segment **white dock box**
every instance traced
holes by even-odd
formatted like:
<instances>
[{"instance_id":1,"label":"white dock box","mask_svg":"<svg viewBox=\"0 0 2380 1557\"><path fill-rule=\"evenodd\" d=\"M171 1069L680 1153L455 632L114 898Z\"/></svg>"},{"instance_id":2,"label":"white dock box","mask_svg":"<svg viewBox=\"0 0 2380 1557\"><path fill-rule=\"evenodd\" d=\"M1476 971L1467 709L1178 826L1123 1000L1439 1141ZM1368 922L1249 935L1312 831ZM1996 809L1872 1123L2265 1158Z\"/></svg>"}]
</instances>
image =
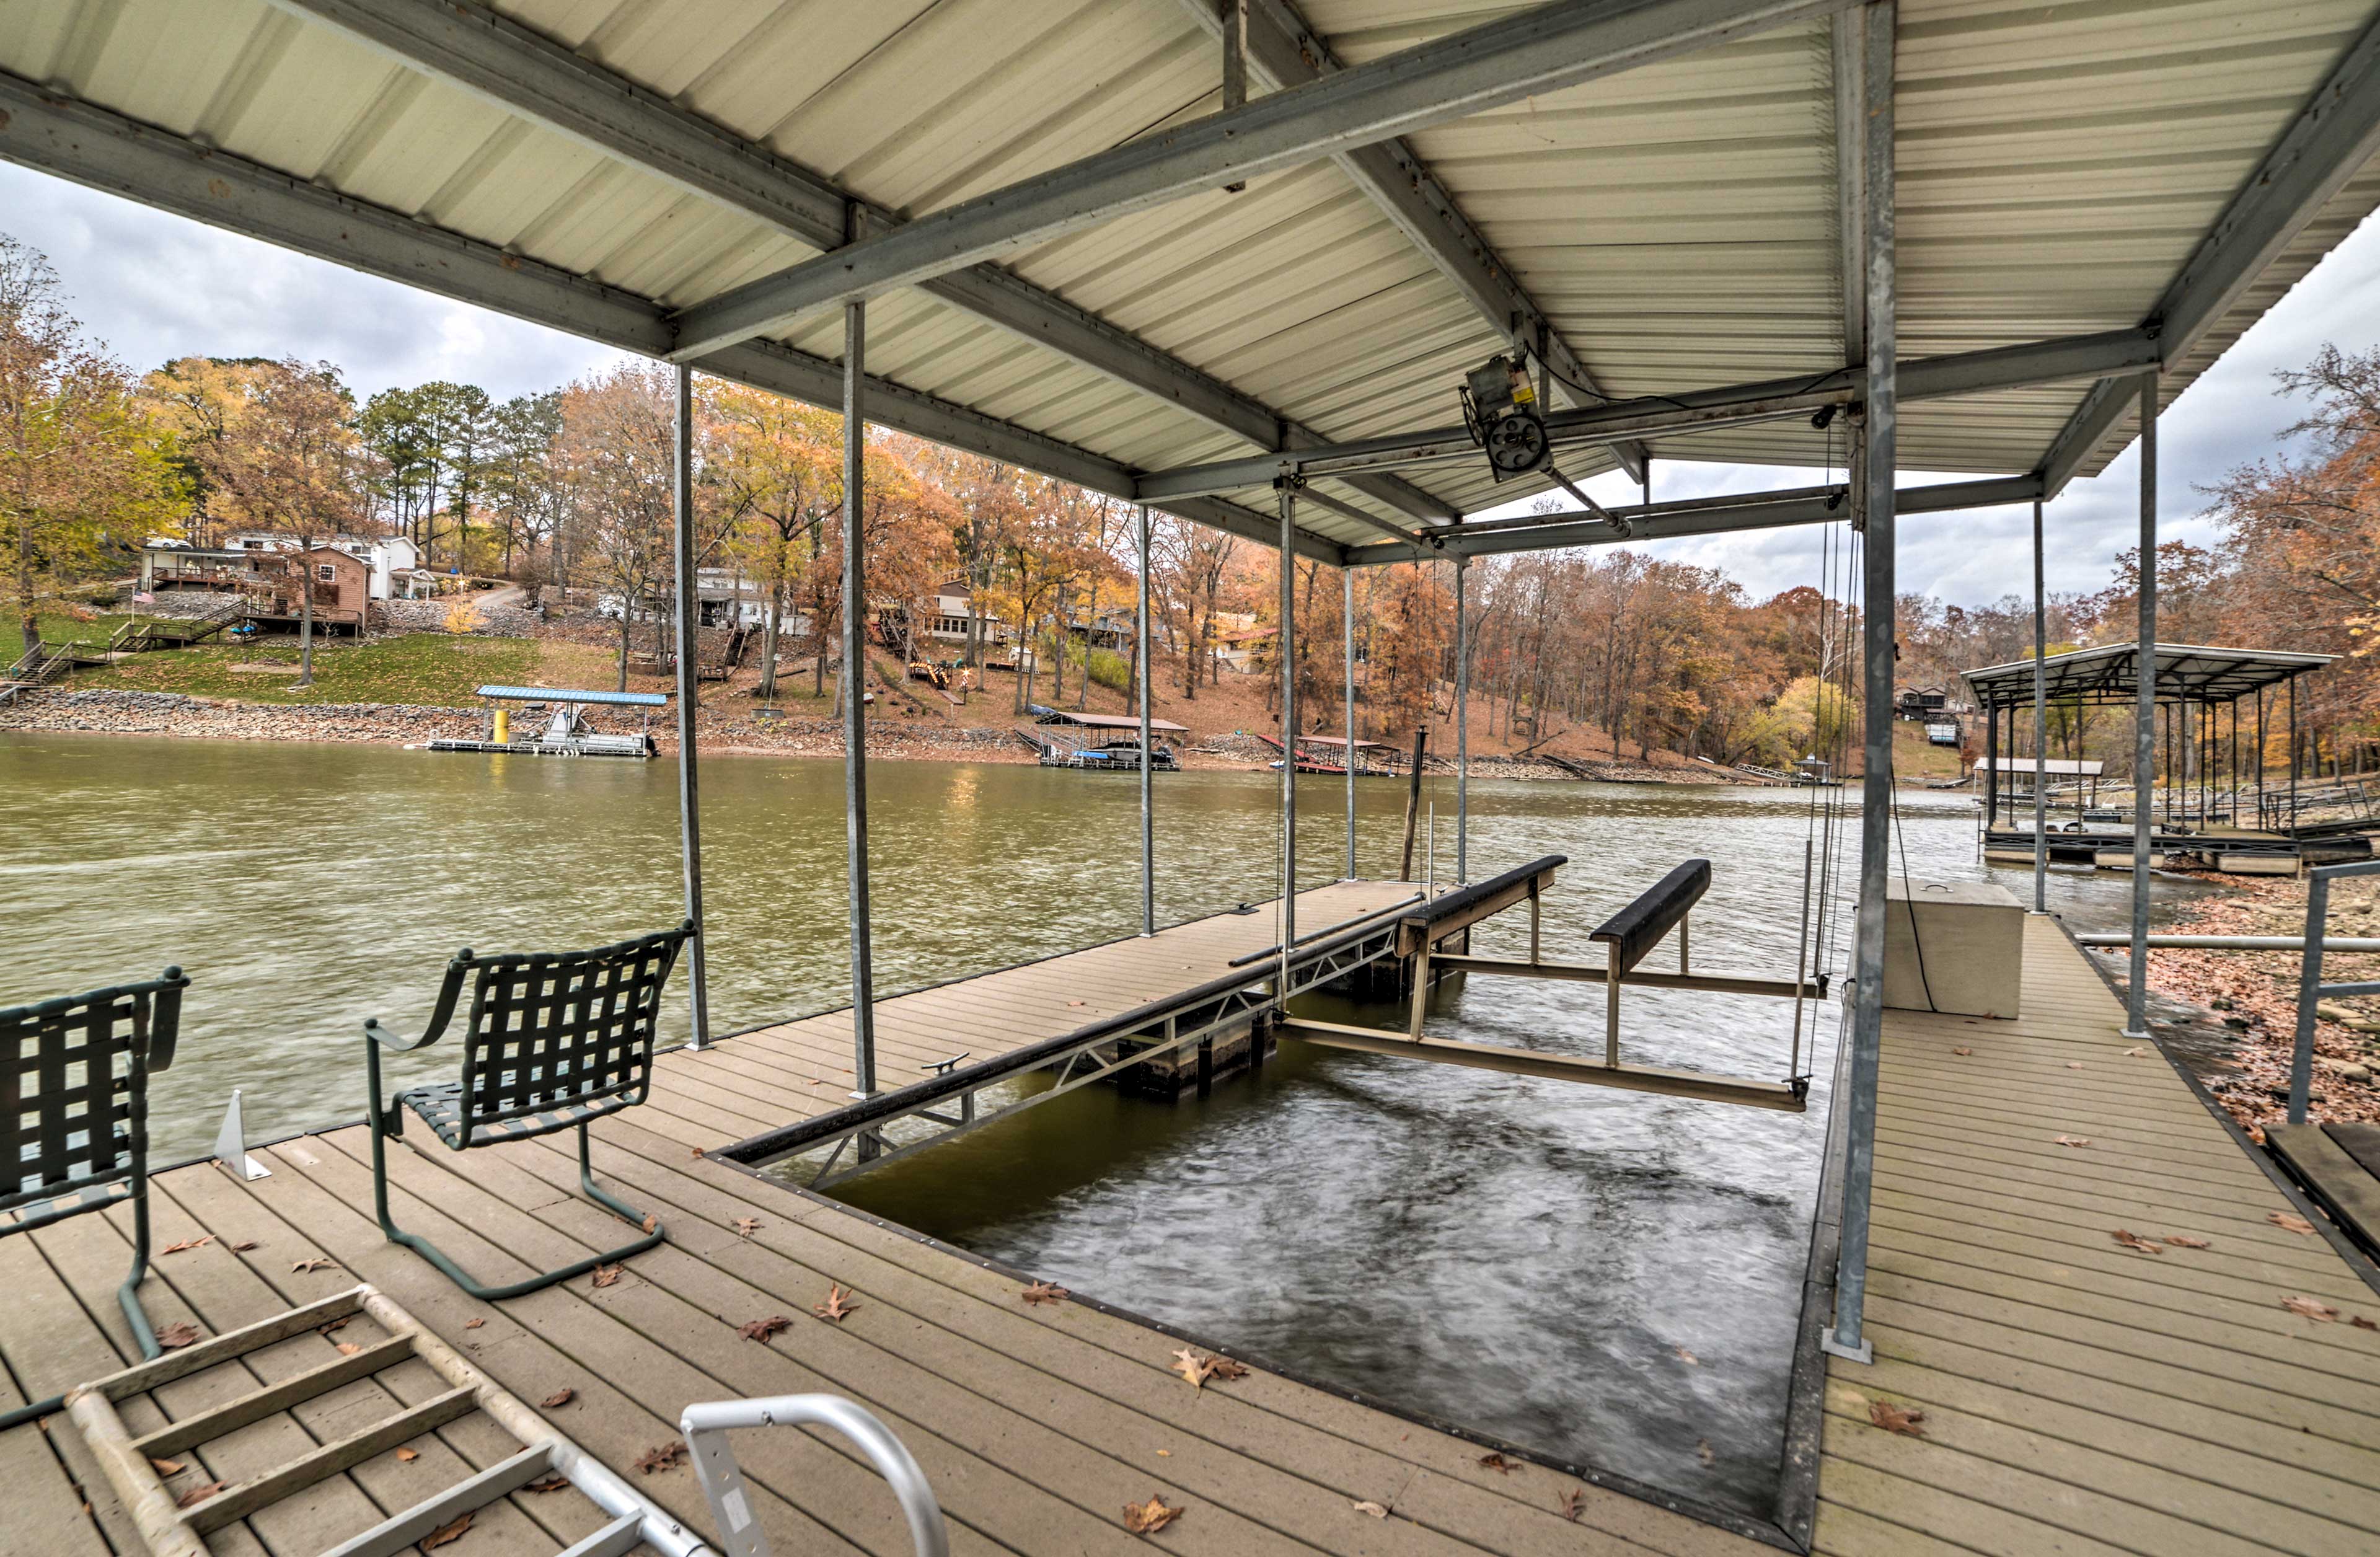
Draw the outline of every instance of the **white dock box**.
<instances>
[{"instance_id":1,"label":"white dock box","mask_svg":"<svg viewBox=\"0 0 2380 1557\"><path fill-rule=\"evenodd\" d=\"M2009 1018L2018 1016L2022 979L2023 910L2015 896L2004 888L1985 882L1905 878L1896 871L1888 880L1884 955L1883 1004L1889 1008Z\"/></svg>"}]
</instances>

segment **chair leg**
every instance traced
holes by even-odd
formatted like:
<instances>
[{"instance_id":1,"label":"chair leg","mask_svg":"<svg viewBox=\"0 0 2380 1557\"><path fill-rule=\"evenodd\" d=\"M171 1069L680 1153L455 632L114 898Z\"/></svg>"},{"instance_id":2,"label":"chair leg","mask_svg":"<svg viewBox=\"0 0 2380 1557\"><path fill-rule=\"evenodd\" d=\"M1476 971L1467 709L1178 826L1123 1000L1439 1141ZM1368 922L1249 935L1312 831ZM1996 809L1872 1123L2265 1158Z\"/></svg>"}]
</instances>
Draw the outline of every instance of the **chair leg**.
<instances>
[{"instance_id":1,"label":"chair leg","mask_svg":"<svg viewBox=\"0 0 2380 1557\"><path fill-rule=\"evenodd\" d=\"M118 1288L118 1302L145 1360L152 1360L162 1355L162 1345L140 1299L138 1291L147 1273L149 1252L149 1221L144 1174L134 1190L135 1218L134 1259L131 1271ZM0 1415L0 1432L63 1409L64 1396L58 1395L30 1402Z\"/></svg>"},{"instance_id":2,"label":"chair leg","mask_svg":"<svg viewBox=\"0 0 2380 1557\"><path fill-rule=\"evenodd\" d=\"M396 1228L388 1213L383 1138L378 1130L372 1132L375 1208L383 1232L390 1240L406 1246L423 1257L472 1297L492 1303L541 1290L605 1264L613 1264L652 1248L665 1239L656 1222L655 1230L634 1241L518 1282L491 1287L478 1283L427 1238ZM598 1203L640 1227L645 1220L641 1213L597 1187L592 1181L586 1123L577 1125L582 1188Z\"/></svg>"}]
</instances>

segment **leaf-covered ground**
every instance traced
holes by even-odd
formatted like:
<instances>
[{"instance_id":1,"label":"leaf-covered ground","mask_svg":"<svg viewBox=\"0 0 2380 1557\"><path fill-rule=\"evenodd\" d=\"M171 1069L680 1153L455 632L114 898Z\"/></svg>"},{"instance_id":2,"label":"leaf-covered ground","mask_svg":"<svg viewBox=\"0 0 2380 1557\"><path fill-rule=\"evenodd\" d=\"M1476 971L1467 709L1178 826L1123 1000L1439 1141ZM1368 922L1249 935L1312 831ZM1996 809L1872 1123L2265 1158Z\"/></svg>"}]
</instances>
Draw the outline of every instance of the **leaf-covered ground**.
<instances>
[{"instance_id":1,"label":"leaf-covered ground","mask_svg":"<svg viewBox=\"0 0 2380 1557\"><path fill-rule=\"evenodd\" d=\"M2158 991L2214 1012L2238 1037L2237 1074L2216 1080L2212 1089L2235 1119L2261 1140L2262 1126L2283 1120L2296 1026L2301 960L2296 953L2159 950L2150 953L2151 983ZM2310 1116L2319 1122L2380 1121L2380 999L2325 1000L2318 1008ZM2232 889L2225 897L2205 899L2172 928L2175 933L2302 936L2305 925L2306 885L2301 881L2215 878ZM2380 937L2380 913L2373 889L2363 882L2343 882L2332 885L2328 934L2333 937ZM2329 953L2322 969L2325 982L2380 979L2380 955Z\"/></svg>"}]
</instances>

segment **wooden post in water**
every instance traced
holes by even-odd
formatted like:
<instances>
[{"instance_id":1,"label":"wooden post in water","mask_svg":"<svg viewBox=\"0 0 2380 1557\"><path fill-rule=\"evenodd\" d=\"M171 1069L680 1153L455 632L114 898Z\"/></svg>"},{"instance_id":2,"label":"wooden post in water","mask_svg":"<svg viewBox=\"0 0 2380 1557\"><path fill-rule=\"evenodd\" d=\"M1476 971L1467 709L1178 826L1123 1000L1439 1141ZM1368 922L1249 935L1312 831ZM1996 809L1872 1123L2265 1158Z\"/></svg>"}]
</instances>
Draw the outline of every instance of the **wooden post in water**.
<instances>
[{"instance_id":1,"label":"wooden post in water","mask_svg":"<svg viewBox=\"0 0 2380 1557\"><path fill-rule=\"evenodd\" d=\"M1420 804L1422 770L1427 743L1427 724L1415 727L1407 805L1405 812L1399 881L1414 881L1413 866Z\"/></svg>"}]
</instances>

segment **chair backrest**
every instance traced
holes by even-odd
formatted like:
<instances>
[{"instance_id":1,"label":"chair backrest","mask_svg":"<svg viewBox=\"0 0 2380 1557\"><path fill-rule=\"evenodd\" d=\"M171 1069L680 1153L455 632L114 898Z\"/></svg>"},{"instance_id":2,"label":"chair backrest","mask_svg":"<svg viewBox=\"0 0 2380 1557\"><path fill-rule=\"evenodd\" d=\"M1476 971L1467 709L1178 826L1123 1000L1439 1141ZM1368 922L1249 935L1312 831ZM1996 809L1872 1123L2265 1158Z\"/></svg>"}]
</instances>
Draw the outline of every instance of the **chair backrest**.
<instances>
[{"instance_id":1,"label":"chair backrest","mask_svg":"<svg viewBox=\"0 0 2380 1557\"><path fill-rule=\"evenodd\" d=\"M170 1064L177 1037L181 993L188 982L177 967L167 967L160 978L0 1010L0 1211L73 1198L79 1202L0 1223L0 1236L109 1203L114 1186L136 1181L146 1173L147 1083L150 1073Z\"/></svg>"},{"instance_id":2,"label":"chair backrest","mask_svg":"<svg viewBox=\"0 0 2380 1557\"><path fill-rule=\"evenodd\" d=\"M641 1102L649 1081L662 994L680 950L693 928L690 924L584 952L457 957L450 979L468 970L475 974L468 1026L460 1112L466 1146L480 1125L612 1098Z\"/></svg>"}]
</instances>

